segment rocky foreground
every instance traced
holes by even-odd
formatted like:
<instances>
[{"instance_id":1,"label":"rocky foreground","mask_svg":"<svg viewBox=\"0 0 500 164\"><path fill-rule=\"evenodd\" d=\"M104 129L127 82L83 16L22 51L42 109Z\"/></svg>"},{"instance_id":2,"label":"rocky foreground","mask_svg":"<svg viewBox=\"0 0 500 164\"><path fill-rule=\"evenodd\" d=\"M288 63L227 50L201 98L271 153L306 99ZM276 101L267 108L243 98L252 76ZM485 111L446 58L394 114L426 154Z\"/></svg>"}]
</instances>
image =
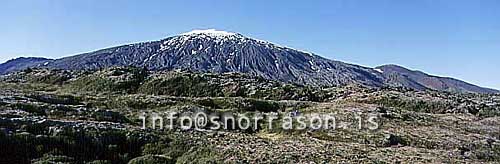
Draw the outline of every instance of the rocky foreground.
<instances>
[{"instance_id":1,"label":"rocky foreground","mask_svg":"<svg viewBox=\"0 0 500 164\"><path fill-rule=\"evenodd\" d=\"M367 88L360 86L350 86L330 88L322 88L282 83L239 74L213 74L176 71L164 72L150 72L144 69L132 68L114 68L97 71L75 71L32 69L0 77L0 163L212 163L400 163L500 163L500 95L488 94L462 94L432 91L418 91L401 88ZM166 111L185 112L202 111L208 113L276 114L280 116L334 113L339 123L335 129L303 130L268 129L264 122L249 131L234 126L230 129L212 130L208 128L183 130L178 128L161 130L142 127L140 115L147 111L161 113ZM365 119L367 115L376 116L377 129L369 129L364 126L369 123L361 120L362 128L358 128L355 115Z\"/></svg>"}]
</instances>

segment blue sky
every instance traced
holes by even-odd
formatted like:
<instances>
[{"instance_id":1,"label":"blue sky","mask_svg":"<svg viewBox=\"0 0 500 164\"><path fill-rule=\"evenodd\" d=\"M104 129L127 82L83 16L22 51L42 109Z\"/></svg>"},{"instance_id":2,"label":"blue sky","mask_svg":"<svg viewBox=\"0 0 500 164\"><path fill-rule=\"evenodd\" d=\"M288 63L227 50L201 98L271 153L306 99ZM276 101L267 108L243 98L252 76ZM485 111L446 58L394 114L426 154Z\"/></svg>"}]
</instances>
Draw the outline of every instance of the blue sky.
<instances>
[{"instance_id":1,"label":"blue sky","mask_svg":"<svg viewBox=\"0 0 500 164\"><path fill-rule=\"evenodd\" d=\"M375 1L359 0L292 1L244 0L209 0L205 1L195 0L147 1L129 0L112 1L94 0L75 1L57 0L3 0L0 9L0 63L19 56L37 56L57 58L121 44L161 39L165 37L197 29L206 29L210 28L241 33L248 36L273 42L293 48L309 51L328 58L372 67L384 64L397 64L436 75L455 77L478 85L500 89L500 1L496 0L379 0Z\"/></svg>"}]
</instances>

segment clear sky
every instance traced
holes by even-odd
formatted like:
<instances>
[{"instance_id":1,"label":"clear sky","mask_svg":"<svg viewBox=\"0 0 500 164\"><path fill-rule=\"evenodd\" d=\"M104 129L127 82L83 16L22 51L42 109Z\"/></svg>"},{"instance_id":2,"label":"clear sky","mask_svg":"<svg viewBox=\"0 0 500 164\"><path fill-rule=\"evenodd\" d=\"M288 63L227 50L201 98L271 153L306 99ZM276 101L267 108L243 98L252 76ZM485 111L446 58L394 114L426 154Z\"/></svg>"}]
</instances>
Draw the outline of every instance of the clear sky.
<instances>
[{"instance_id":1,"label":"clear sky","mask_svg":"<svg viewBox=\"0 0 500 164\"><path fill-rule=\"evenodd\" d=\"M81 1L63 0L3 0L0 5L0 63L19 56L36 56L57 58L121 44L161 39L165 37L197 29L206 29L210 28L241 33L248 36L315 53L328 58L372 67L384 64L397 64L436 75L455 77L478 85L500 89L500 1L496 0L346 0L317 0L313 1L273 0L147 0L85 0Z\"/></svg>"}]
</instances>

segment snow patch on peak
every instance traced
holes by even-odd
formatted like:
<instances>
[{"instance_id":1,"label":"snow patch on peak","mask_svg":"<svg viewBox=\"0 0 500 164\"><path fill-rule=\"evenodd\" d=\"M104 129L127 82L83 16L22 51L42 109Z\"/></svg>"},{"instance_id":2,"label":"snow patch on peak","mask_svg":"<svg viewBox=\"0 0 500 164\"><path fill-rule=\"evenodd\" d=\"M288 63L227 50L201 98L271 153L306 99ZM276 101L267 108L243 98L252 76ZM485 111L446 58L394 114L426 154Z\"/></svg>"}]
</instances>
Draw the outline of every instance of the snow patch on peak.
<instances>
[{"instance_id":1,"label":"snow patch on peak","mask_svg":"<svg viewBox=\"0 0 500 164\"><path fill-rule=\"evenodd\" d=\"M263 40L258 39L245 36L239 33L230 32L213 29L206 29L202 30L194 30L189 32L183 33L179 35L183 42L183 43L192 39L193 38L214 39L214 41L220 45L224 45L224 42L229 41L234 43L240 45L248 43L256 43L266 47L267 48L272 49L276 48L279 50L291 50L300 52L305 54L309 57L314 58L315 57L313 53L301 50L296 49L289 47L280 45L269 41ZM199 47L200 52L203 47Z\"/></svg>"},{"instance_id":2,"label":"snow patch on peak","mask_svg":"<svg viewBox=\"0 0 500 164\"><path fill-rule=\"evenodd\" d=\"M229 36L238 35L235 33L223 31L219 31L214 29L207 29L205 30L195 30L181 34L182 35L192 35L203 34L211 36Z\"/></svg>"},{"instance_id":3,"label":"snow patch on peak","mask_svg":"<svg viewBox=\"0 0 500 164\"><path fill-rule=\"evenodd\" d=\"M376 69L378 68L374 69L376 71L380 73L383 73L384 71L380 69Z\"/></svg>"}]
</instances>

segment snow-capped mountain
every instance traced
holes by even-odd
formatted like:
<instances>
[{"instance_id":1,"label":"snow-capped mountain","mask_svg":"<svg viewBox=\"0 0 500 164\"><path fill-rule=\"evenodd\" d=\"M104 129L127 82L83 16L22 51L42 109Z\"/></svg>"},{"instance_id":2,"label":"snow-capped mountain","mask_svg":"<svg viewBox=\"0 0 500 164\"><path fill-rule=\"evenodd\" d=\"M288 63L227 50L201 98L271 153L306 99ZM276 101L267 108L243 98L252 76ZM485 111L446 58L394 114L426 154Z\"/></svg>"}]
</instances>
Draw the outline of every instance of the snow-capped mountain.
<instances>
[{"instance_id":1,"label":"snow-capped mountain","mask_svg":"<svg viewBox=\"0 0 500 164\"><path fill-rule=\"evenodd\" d=\"M328 86L352 84L356 83L371 86L383 86L383 78L380 73L372 69L326 59L311 53L304 52L244 36L240 34L213 30L197 30L185 33L159 41L134 44L116 47L56 60L48 64L48 67L67 69L93 69L114 66L126 66L130 65L143 67L144 66L151 70L161 70L182 69L206 72L240 72L263 77L269 79L313 85L324 85Z\"/></svg>"},{"instance_id":2,"label":"snow-capped mountain","mask_svg":"<svg viewBox=\"0 0 500 164\"><path fill-rule=\"evenodd\" d=\"M269 42L247 37L237 33L213 30L196 30L158 41L139 43L110 48L54 60L44 63L44 67L63 69L95 69L116 66L129 66L146 67L151 70L169 70L180 69L196 71L221 73L226 72L240 72L263 77L269 79L308 85L321 86L331 86L357 84L375 87L381 87L388 84L419 89L433 88L407 78L400 78L396 80L389 80L389 74L383 72L383 68L376 69L345 63L324 58L315 54L277 45ZM465 92L483 92L483 90L465 90Z\"/></svg>"}]
</instances>

